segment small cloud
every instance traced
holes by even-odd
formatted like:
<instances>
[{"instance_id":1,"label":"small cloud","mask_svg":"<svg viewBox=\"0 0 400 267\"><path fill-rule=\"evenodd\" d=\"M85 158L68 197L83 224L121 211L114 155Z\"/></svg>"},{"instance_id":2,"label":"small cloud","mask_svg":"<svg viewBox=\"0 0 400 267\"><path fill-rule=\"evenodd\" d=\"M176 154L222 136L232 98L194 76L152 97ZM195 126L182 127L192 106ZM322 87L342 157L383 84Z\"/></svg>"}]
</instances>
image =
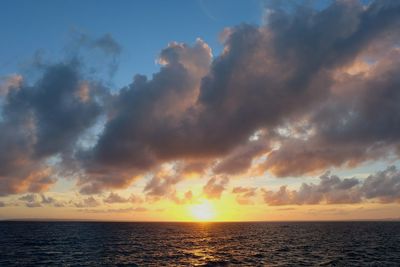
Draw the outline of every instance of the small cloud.
<instances>
[{"instance_id":1,"label":"small cloud","mask_svg":"<svg viewBox=\"0 0 400 267\"><path fill-rule=\"evenodd\" d=\"M124 198L119 195L116 193L111 192L107 198L103 199L104 202L109 204L120 203L126 203L130 201L129 198Z\"/></svg>"},{"instance_id":2,"label":"small cloud","mask_svg":"<svg viewBox=\"0 0 400 267\"><path fill-rule=\"evenodd\" d=\"M210 179L204 187L203 185L203 193L207 198L212 199L218 199L221 197L222 193L225 189L225 187L228 183L229 182L229 178L228 177L223 175L224 176L215 176Z\"/></svg>"},{"instance_id":3,"label":"small cloud","mask_svg":"<svg viewBox=\"0 0 400 267\"><path fill-rule=\"evenodd\" d=\"M234 187L232 191L233 194L236 194L236 201L241 205L249 205L254 204L253 201L253 197L257 196L256 195L257 188L253 187Z\"/></svg>"},{"instance_id":4,"label":"small cloud","mask_svg":"<svg viewBox=\"0 0 400 267\"><path fill-rule=\"evenodd\" d=\"M96 207L100 205L100 202L95 199L94 197L90 196L82 201L74 204L76 207L81 208L92 207Z\"/></svg>"}]
</instances>

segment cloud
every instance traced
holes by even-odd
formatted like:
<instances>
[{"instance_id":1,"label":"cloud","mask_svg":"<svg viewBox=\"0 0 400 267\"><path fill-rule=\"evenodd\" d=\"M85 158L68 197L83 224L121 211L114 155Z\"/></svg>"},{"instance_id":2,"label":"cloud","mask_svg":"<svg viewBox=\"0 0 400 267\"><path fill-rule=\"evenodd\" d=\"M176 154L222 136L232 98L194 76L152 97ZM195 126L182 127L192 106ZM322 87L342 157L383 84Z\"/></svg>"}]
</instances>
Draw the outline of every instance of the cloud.
<instances>
[{"instance_id":1,"label":"cloud","mask_svg":"<svg viewBox=\"0 0 400 267\"><path fill-rule=\"evenodd\" d=\"M229 178L227 176L221 175L223 176L215 176L208 180L207 184L203 186L203 193L207 198L212 199L220 199L221 196L223 192L226 188L226 186L229 182Z\"/></svg>"},{"instance_id":2,"label":"cloud","mask_svg":"<svg viewBox=\"0 0 400 267\"><path fill-rule=\"evenodd\" d=\"M271 206L286 205L313 205L322 203L329 204L346 204L359 203L365 201L372 201L384 203L400 202L400 196L399 192L400 184L400 173L393 165L385 170L369 176L365 179L353 178L346 178L342 179L337 176L326 173L320 177L320 184L307 183L303 183L298 190L291 190L286 186L281 186L278 191L273 191L262 189L264 201Z\"/></svg>"},{"instance_id":3,"label":"cloud","mask_svg":"<svg viewBox=\"0 0 400 267\"><path fill-rule=\"evenodd\" d=\"M21 85L23 81L23 77L21 75L17 74L14 74L3 77L0 77L0 97L8 94L9 91L14 89L18 89Z\"/></svg>"},{"instance_id":4,"label":"cloud","mask_svg":"<svg viewBox=\"0 0 400 267\"><path fill-rule=\"evenodd\" d=\"M365 180L361 189L367 199L372 199L377 198L381 202L385 203L396 202L400 202L400 171L396 167L392 166L385 169L387 170L382 171L370 176Z\"/></svg>"},{"instance_id":5,"label":"cloud","mask_svg":"<svg viewBox=\"0 0 400 267\"><path fill-rule=\"evenodd\" d=\"M277 134L269 139L280 143L280 148L273 151L263 167L278 176L301 175L305 173L322 170L330 166L352 165L369 159L384 156L388 151L378 155L369 149L375 140L371 140L359 146L341 142L341 136L333 140L326 134L324 120L318 120L319 111L327 109L328 116L332 121L345 120L348 113L344 112L329 111L329 107L346 108L346 97L336 97L332 90L340 84L336 77L338 72L368 52L380 42L389 42L387 47L393 48L399 20L398 11L400 5L375 2L367 6L353 1L339 1L320 11L300 7L289 13L279 10L270 13L267 25L261 27L242 25L230 29L225 39L224 52L211 62L210 51L206 44L199 39L193 47L182 44L173 43L161 52L160 61L163 68L150 80L138 75L130 86L122 90L117 101L116 115L108 122L88 162L112 168L148 170L165 161L189 158L222 158L213 171L217 173L241 173L251 166L252 155L266 154L271 147L267 140L264 144L244 146L251 136L261 128L274 133L280 126L302 119L315 133L300 141ZM361 81L363 90L353 90L353 99L363 95L372 100L376 92L365 87L376 88L377 75ZM395 36L389 41L379 39L387 35ZM317 149L322 144L324 149L320 158ZM349 135L356 141L360 131ZM382 141L386 136L376 136L376 142ZM312 151L303 155L303 146ZM298 159L295 155L300 156L298 167L293 161ZM354 82L360 76L348 78ZM387 84L392 85L394 80L388 79ZM378 67L380 72L387 73L382 67ZM333 141L340 144L336 147L331 145ZM334 131L341 135L347 133L342 131ZM387 114L398 114L389 110ZM306 162L310 154L310 163ZM381 97L388 95L382 92Z\"/></svg>"},{"instance_id":6,"label":"cloud","mask_svg":"<svg viewBox=\"0 0 400 267\"><path fill-rule=\"evenodd\" d=\"M185 204L190 203L193 201L193 194L191 190L185 192L182 198L181 198L177 195L176 190L170 197L170 199L176 203L176 204L181 205Z\"/></svg>"},{"instance_id":7,"label":"cloud","mask_svg":"<svg viewBox=\"0 0 400 267\"><path fill-rule=\"evenodd\" d=\"M70 64L60 64L48 67L41 78L32 86L22 85L16 90L8 91L0 122L0 151L0 174L1 194L29 192L39 192L47 190L55 181L52 168L44 162L50 157L57 155L67 155L72 153L74 146L82 133L93 124L102 110L93 95L94 90L88 89L84 100L79 95L82 84L77 66Z\"/></svg>"},{"instance_id":8,"label":"cloud","mask_svg":"<svg viewBox=\"0 0 400 267\"><path fill-rule=\"evenodd\" d=\"M103 199L103 202L110 204L117 203L125 203L129 202L129 199L121 197L121 196L116 193L110 192L109 196L107 198Z\"/></svg>"},{"instance_id":9,"label":"cloud","mask_svg":"<svg viewBox=\"0 0 400 267\"><path fill-rule=\"evenodd\" d=\"M41 200L41 204L54 206L55 207L63 207L66 205L63 202L59 201L56 199L52 197L47 197L43 194L40 194Z\"/></svg>"},{"instance_id":10,"label":"cloud","mask_svg":"<svg viewBox=\"0 0 400 267\"><path fill-rule=\"evenodd\" d=\"M213 172L217 174L225 174L230 175L241 174L249 170L252 164L253 159L269 152L269 144L267 140L261 139L249 141L245 144L240 146L235 149L214 166Z\"/></svg>"},{"instance_id":11,"label":"cloud","mask_svg":"<svg viewBox=\"0 0 400 267\"><path fill-rule=\"evenodd\" d=\"M38 199L37 195L35 194L28 194L18 198L20 200L25 202L25 206L29 208L32 208L41 207L42 205Z\"/></svg>"},{"instance_id":12,"label":"cloud","mask_svg":"<svg viewBox=\"0 0 400 267\"><path fill-rule=\"evenodd\" d=\"M123 51L122 47L109 32L99 37L94 37L87 33L74 29L70 33L71 40L66 49L70 55L71 58L78 58L83 61L89 66L90 74L100 79L104 79L108 77L101 77L104 75L111 77L117 72L119 65L119 60Z\"/></svg>"},{"instance_id":13,"label":"cloud","mask_svg":"<svg viewBox=\"0 0 400 267\"><path fill-rule=\"evenodd\" d=\"M36 195L34 194L29 194L19 197L19 201L20 200L28 202L34 202L36 199Z\"/></svg>"},{"instance_id":14,"label":"cloud","mask_svg":"<svg viewBox=\"0 0 400 267\"><path fill-rule=\"evenodd\" d=\"M289 11L278 6L269 6L265 25L259 26L243 24L224 30L223 53L214 57L210 47L200 38L192 45L172 41L159 55L160 70L150 77L135 75L132 83L118 90L106 89L95 76L83 72L76 60L66 63L41 66L45 73L32 85L22 83L20 77L0 88L5 101L1 106L0 129L0 195L46 191L55 183L57 174L68 169L78 180L81 194L92 194L129 187L136 180L151 177L144 190L148 197L178 199L174 186L189 173L220 175L243 175L255 166L260 173L268 171L278 177L297 176L320 173L333 166L353 167L365 161L399 156L399 77L400 61L399 42L400 4L395 1L374 1L367 5L354 1L336 1L320 11L308 6L295 6ZM107 54L114 60L121 54L122 48L109 34L95 39L83 34L78 39L78 45ZM320 192L313 186L306 186L295 194L286 187L270 198L278 203L293 202L306 203L319 200ZM229 178L214 176L204 188L205 195L219 198ZM182 164L174 175L162 175L157 172L165 164L177 165ZM336 190L333 196L322 193L324 201L338 202L349 196L344 195L334 199L342 191ZM91 144L82 145L82 139L94 126L97 130ZM317 200L302 198L297 194L310 189ZM48 163L56 158L59 162L57 166Z\"/></svg>"},{"instance_id":15,"label":"cloud","mask_svg":"<svg viewBox=\"0 0 400 267\"><path fill-rule=\"evenodd\" d=\"M101 203L92 196L89 197L84 199L80 202L78 202L74 203L75 206L79 208L96 207L100 205Z\"/></svg>"},{"instance_id":16,"label":"cloud","mask_svg":"<svg viewBox=\"0 0 400 267\"><path fill-rule=\"evenodd\" d=\"M197 40L196 44L192 47L174 42L161 52L160 59L162 66L160 72L153 75L153 79L149 80L144 76L136 75L133 83L127 87L121 90L114 103L112 119L108 121L100 138L93 150L88 152L86 159L86 168L89 173L96 172L100 169L104 172L115 170L134 172L152 169L166 160L174 158L175 150L184 149L185 145L179 138L179 129L182 125L181 115L195 104L198 93L200 81L207 71L211 58L211 50L203 41ZM113 187L105 183L105 187Z\"/></svg>"},{"instance_id":17,"label":"cloud","mask_svg":"<svg viewBox=\"0 0 400 267\"><path fill-rule=\"evenodd\" d=\"M155 197L160 197L172 194L176 193L175 192L175 185L183 179L179 176L162 170L154 175L151 179L146 185L144 189L144 191L148 196Z\"/></svg>"},{"instance_id":18,"label":"cloud","mask_svg":"<svg viewBox=\"0 0 400 267\"><path fill-rule=\"evenodd\" d=\"M265 167L278 176L297 176L317 170L321 171L331 166L343 166L351 167L368 160L375 160L387 157L393 154L398 154L400 132L398 127L399 121L398 115L400 111L396 104L400 98L397 88L400 84L398 73L400 61L400 50L396 49L389 53L378 62L371 66L367 73L354 76L346 75L335 84L335 94L311 116L309 123L315 133L305 140L293 139L285 141L279 149L271 153Z\"/></svg>"},{"instance_id":19,"label":"cloud","mask_svg":"<svg viewBox=\"0 0 400 267\"><path fill-rule=\"evenodd\" d=\"M24 201L26 206L31 208L38 207L46 206L61 207L65 207L64 203L52 197L45 196L44 194L26 194L26 195L19 197L18 200Z\"/></svg>"},{"instance_id":20,"label":"cloud","mask_svg":"<svg viewBox=\"0 0 400 267\"><path fill-rule=\"evenodd\" d=\"M130 197L125 198L116 193L112 192L105 198L103 200L104 203L112 204L117 203L142 203L143 201L144 200L140 197L136 195L132 194L131 195Z\"/></svg>"},{"instance_id":21,"label":"cloud","mask_svg":"<svg viewBox=\"0 0 400 267\"><path fill-rule=\"evenodd\" d=\"M257 195L256 194L257 188L253 187L234 187L232 191L233 194L236 194L236 201L241 205L249 205L254 204L253 198Z\"/></svg>"}]
</instances>

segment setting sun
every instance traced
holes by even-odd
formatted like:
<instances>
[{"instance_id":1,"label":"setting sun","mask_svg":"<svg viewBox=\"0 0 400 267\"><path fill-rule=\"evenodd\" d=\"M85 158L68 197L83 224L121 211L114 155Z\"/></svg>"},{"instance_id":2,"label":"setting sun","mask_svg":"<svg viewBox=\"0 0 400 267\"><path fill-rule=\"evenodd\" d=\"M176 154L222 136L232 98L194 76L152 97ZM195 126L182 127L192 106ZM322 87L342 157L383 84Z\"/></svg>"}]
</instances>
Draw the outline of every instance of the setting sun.
<instances>
[{"instance_id":1,"label":"setting sun","mask_svg":"<svg viewBox=\"0 0 400 267\"><path fill-rule=\"evenodd\" d=\"M191 214L194 220L199 221L207 221L211 220L215 218L215 211L213 206L210 202L206 201L208 202L203 202L199 204L191 205L189 208Z\"/></svg>"}]
</instances>

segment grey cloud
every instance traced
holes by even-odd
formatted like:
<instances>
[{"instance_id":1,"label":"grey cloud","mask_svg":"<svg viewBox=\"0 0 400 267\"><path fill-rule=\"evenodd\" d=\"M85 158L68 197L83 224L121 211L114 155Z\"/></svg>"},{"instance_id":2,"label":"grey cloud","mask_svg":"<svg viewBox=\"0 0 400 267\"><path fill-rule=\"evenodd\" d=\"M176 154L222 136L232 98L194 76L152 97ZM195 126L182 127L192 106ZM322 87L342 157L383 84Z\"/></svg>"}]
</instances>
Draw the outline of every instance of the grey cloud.
<instances>
[{"instance_id":1,"label":"grey cloud","mask_svg":"<svg viewBox=\"0 0 400 267\"><path fill-rule=\"evenodd\" d=\"M392 166L385 170L377 173L375 175L371 175L365 180L361 189L365 195L366 199L372 199L376 198L380 201L384 203L396 202L400 202L400 171L396 167Z\"/></svg>"},{"instance_id":2,"label":"grey cloud","mask_svg":"<svg viewBox=\"0 0 400 267\"><path fill-rule=\"evenodd\" d=\"M35 202L36 200L37 199L35 194L29 194L19 197L19 201L20 200L28 202Z\"/></svg>"},{"instance_id":3,"label":"grey cloud","mask_svg":"<svg viewBox=\"0 0 400 267\"><path fill-rule=\"evenodd\" d=\"M170 193L175 191L174 187L180 180L181 182L181 177L171 176L167 175L165 176L159 175L155 175L146 185L144 189L144 191L147 195L152 196L161 197L159 196L164 196Z\"/></svg>"},{"instance_id":4,"label":"grey cloud","mask_svg":"<svg viewBox=\"0 0 400 267\"><path fill-rule=\"evenodd\" d=\"M20 200L25 202L25 206L29 208L32 208L41 207L42 205L38 198L36 194L28 194L18 198Z\"/></svg>"},{"instance_id":5,"label":"grey cloud","mask_svg":"<svg viewBox=\"0 0 400 267\"><path fill-rule=\"evenodd\" d=\"M113 170L117 169L130 172L147 170L154 167L178 152L174 152L175 148L179 150L186 147L178 135L186 133L179 130L183 126L180 117L196 100L200 80L207 70L210 59L210 49L199 39L193 48L182 44L173 43L161 53L160 61L163 65L159 73L154 74L152 79L148 81L145 76L137 75L130 86L122 89L116 99L113 118L107 122L105 129L93 151L89 151L86 158L86 167L89 172L94 172L100 169Z\"/></svg>"},{"instance_id":6,"label":"grey cloud","mask_svg":"<svg viewBox=\"0 0 400 267\"><path fill-rule=\"evenodd\" d=\"M364 161L384 158L392 154L398 157L400 149L398 108L399 96L399 39L400 4L396 1L374 1L366 7L357 1L336 1L323 10L300 6L290 11L272 7L264 26L240 25L226 30L223 53L213 59L210 48L201 39L191 46L180 43L172 43L159 54L160 71L150 77L136 75L133 82L113 95L104 93L105 103L101 102L99 83L85 80L76 63L45 66L45 75L32 86L21 84L6 93L0 124L0 194L46 191L54 182L54 171L45 163L51 156L61 156L63 167L74 161L82 194L98 193L106 189L125 188L141 175L156 171L162 163L176 161L197 162L196 172L202 173L201 169L210 168L217 174L243 174L251 167L253 158L268 154L259 168L281 177L321 172L332 166L352 167ZM154 176L144 190L149 197L174 196L174 186L178 178ZM99 49L113 57L121 54L121 48L109 34L97 39L83 37L81 43L88 47ZM78 148L77 142L84 132L95 124L100 114L105 114L105 125L94 145L88 148ZM301 138L281 135L277 129L303 121L310 132ZM349 68L362 60L369 67L368 71L352 74ZM261 129L269 134L262 142L250 141L251 137ZM342 189L336 189L334 197L323 192L324 201L339 202L335 197ZM280 193L284 203L292 194L284 187ZM305 186L303 191L311 190L317 200L320 196L320 191ZM219 195L213 193L213 181L209 187L211 197ZM297 197L298 202L314 202ZM216 188L223 188L225 184L217 184Z\"/></svg>"},{"instance_id":7,"label":"grey cloud","mask_svg":"<svg viewBox=\"0 0 400 267\"><path fill-rule=\"evenodd\" d=\"M91 74L95 75L100 79L105 79L101 75L105 74L111 77L115 74L119 66L119 60L123 50L122 46L118 43L110 33L107 33L99 37L95 37L83 32L73 30L70 36L72 40L66 49L70 55L71 58L84 58L84 60L88 65Z\"/></svg>"},{"instance_id":8,"label":"grey cloud","mask_svg":"<svg viewBox=\"0 0 400 267\"><path fill-rule=\"evenodd\" d=\"M271 131L287 123L306 118L316 133L303 141L309 151L311 164L299 164L307 167L294 166L292 153L303 157L300 151L293 151L287 138L275 137L281 141L281 148L272 153L265 165L266 170L270 169L279 176L300 175L333 166L352 165L367 159L383 156L387 153L376 155L375 150L368 155L371 142L366 142L361 146L342 144L331 146L315 111L326 108L331 102L339 108L343 99L337 99L331 89L338 84L336 73L356 60L372 46L380 42L380 37L388 35L398 35L399 5L393 2L377 1L367 6L355 1L337 1L321 11L300 7L290 12L279 10L270 13L267 25L261 27L242 25L230 29L225 39L224 52L211 62L208 48L200 40L192 47L174 42L160 54L161 70L149 80L138 75L130 86L121 90L116 102L115 115L107 124L94 150L89 153L87 166L94 169L102 167L106 169L148 170L165 161L190 158L221 158L220 163L213 169L217 173L240 173L250 166L251 155L268 151L269 144L255 151L250 148L240 149L257 130L264 129ZM355 92L354 97L360 94L371 97L377 92ZM346 114L333 112L329 117L339 116L341 120ZM375 87L374 82L367 80L366 86ZM283 169L286 161L293 171ZM321 143L322 157L317 157ZM381 141L386 136L378 136L376 140ZM394 125L391 120L387 120L388 125ZM394 36L390 44L393 49ZM302 148L299 143L294 148Z\"/></svg>"},{"instance_id":9,"label":"grey cloud","mask_svg":"<svg viewBox=\"0 0 400 267\"><path fill-rule=\"evenodd\" d=\"M122 197L116 193L112 192L111 191L107 198L103 199L103 202L110 204L117 203L125 203L130 202L129 198L126 198Z\"/></svg>"},{"instance_id":10,"label":"grey cloud","mask_svg":"<svg viewBox=\"0 0 400 267\"><path fill-rule=\"evenodd\" d=\"M250 169L252 162L252 160L256 157L267 153L269 149L269 145L268 141L264 140L259 140L255 141L249 141L245 144L238 147L221 160L213 169L213 172L217 174L226 174L231 175L240 174Z\"/></svg>"},{"instance_id":11,"label":"grey cloud","mask_svg":"<svg viewBox=\"0 0 400 267\"><path fill-rule=\"evenodd\" d=\"M44 194L40 194L41 200L41 204L54 206L55 207L64 207L65 205L64 203L52 197L45 196Z\"/></svg>"},{"instance_id":12,"label":"grey cloud","mask_svg":"<svg viewBox=\"0 0 400 267\"><path fill-rule=\"evenodd\" d=\"M80 202L78 202L74 203L75 206L79 208L96 207L100 205L101 203L92 196L89 197L84 199Z\"/></svg>"},{"instance_id":13,"label":"grey cloud","mask_svg":"<svg viewBox=\"0 0 400 267\"><path fill-rule=\"evenodd\" d=\"M121 45L113 38L111 34L105 34L105 35L98 38L91 42L91 45L92 47L101 49L105 52L112 55L118 55L121 53L122 49Z\"/></svg>"},{"instance_id":14,"label":"grey cloud","mask_svg":"<svg viewBox=\"0 0 400 267\"><path fill-rule=\"evenodd\" d=\"M47 206L60 207L64 207L64 203L63 203L52 197L45 196L44 194L27 194L18 198L19 200L24 201L26 206L31 208L38 207Z\"/></svg>"},{"instance_id":15,"label":"grey cloud","mask_svg":"<svg viewBox=\"0 0 400 267\"><path fill-rule=\"evenodd\" d=\"M311 205L323 203L330 204L347 204L358 203L370 200L385 203L400 202L399 190L400 186L400 173L395 166L391 166L385 170L369 176L365 179L353 178L348 178L342 179L337 176L327 173L321 176L319 184L313 184L303 183L298 190L291 190L282 185L278 191L273 191L262 189L264 199L265 203L273 206L282 205Z\"/></svg>"},{"instance_id":16,"label":"grey cloud","mask_svg":"<svg viewBox=\"0 0 400 267\"><path fill-rule=\"evenodd\" d=\"M392 154L398 154L400 136L399 119L398 115L400 111L397 104L400 99L398 90L400 83L398 72L400 61L400 53L398 49L391 52L368 70L366 74L354 75L344 75L337 83L334 89L338 91L325 104L315 111L309 122L315 133L306 140L292 139L283 143L279 149L272 152L266 163L266 167L278 176L297 176L317 170L321 171L331 166L343 166L352 167L364 161L388 157Z\"/></svg>"},{"instance_id":17,"label":"grey cloud","mask_svg":"<svg viewBox=\"0 0 400 267\"><path fill-rule=\"evenodd\" d=\"M18 88L7 93L0 124L0 150L0 174L1 194L28 192L39 192L48 189L55 181L51 168L45 164L45 160L54 155L72 153L74 146L80 135L84 131L94 123L101 110L100 106L93 96L94 91L81 81L76 64L59 64L46 68L43 77L32 86L22 85Z\"/></svg>"}]
</instances>

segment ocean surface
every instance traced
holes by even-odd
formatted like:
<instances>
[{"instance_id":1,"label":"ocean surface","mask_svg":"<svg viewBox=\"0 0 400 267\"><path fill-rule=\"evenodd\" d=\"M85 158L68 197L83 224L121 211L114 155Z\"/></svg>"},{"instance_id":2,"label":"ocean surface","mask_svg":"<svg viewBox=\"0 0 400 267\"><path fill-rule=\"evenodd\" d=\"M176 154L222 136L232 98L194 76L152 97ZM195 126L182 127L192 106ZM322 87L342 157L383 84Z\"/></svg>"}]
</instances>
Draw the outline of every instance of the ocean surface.
<instances>
[{"instance_id":1,"label":"ocean surface","mask_svg":"<svg viewBox=\"0 0 400 267\"><path fill-rule=\"evenodd\" d=\"M400 266L400 222L355 222L249 223L120 223L98 222L0 222L0 266L206 266Z\"/></svg>"}]
</instances>

